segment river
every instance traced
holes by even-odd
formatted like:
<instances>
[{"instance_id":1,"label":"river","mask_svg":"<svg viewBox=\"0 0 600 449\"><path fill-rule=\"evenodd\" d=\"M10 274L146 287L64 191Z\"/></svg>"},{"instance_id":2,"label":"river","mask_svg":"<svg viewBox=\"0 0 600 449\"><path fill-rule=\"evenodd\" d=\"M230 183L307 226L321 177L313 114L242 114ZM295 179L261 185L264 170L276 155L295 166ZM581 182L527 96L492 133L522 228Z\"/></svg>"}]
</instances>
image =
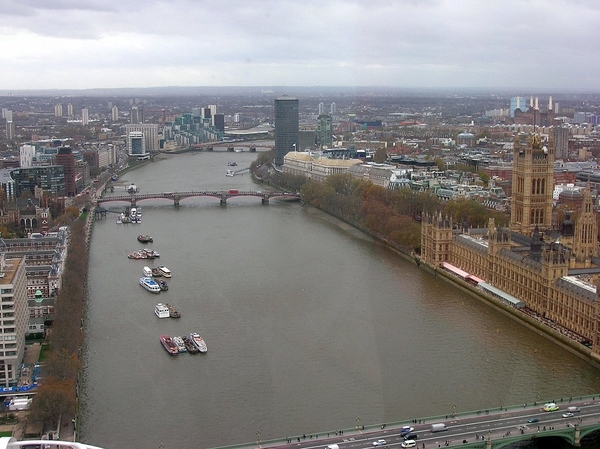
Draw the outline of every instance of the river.
<instances>
[{"instance_id":1,"label":"river","mask_svg":"<svg viewBox=\"0 0 600 449\"><path fill-rule=\"evenodd\" d=\"M322 219L320 212L297 203L275 201L263 206L257 197L231 199L222 207L215 198L189 198L177 208L168 200L150 200L137 203L143 210L142 224L117 225L114 212L94 224L90 246L89 296L85 324L84 372L82 386L80 440L109 449L127 447L178 449L204 448L256 441L258 431L262 440L352 428L358 422L367 425L537 401L550 400L600 392L600 370L412 264L358 232ZM154 162L123 175L111 196L122 194L132 182L145 192L233 189L267 190L267 186L254 184L249 174L226 177L227 163L235 160L240 168L247 167L257 154L216 151L178 155ZM198 331L208 344L208 354L169 356L159 343L159 334L184 335ZM137 285L144 265L158 265L158 261L174 272L167 291L154 296ZM162 255L157 261L128 260L127 254L142 246L135 238L141 233L155 237L149 245ZM182 313L181 319L159 319L152 313L157 302L173 303ZM112 211L122 210L126 203L106 203Z\"/></svg>"}]
</instances>

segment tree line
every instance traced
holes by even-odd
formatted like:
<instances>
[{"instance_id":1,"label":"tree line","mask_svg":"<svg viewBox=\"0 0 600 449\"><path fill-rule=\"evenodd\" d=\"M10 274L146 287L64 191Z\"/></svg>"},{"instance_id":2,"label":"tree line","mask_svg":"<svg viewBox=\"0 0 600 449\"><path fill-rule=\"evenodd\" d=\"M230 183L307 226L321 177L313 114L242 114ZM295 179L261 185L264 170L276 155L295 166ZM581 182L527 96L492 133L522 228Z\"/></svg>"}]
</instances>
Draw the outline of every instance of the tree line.
<instances>
[{"instance_id":1,"label":"tree line","mask_svg":"<svg viewBox=\"0 0 600 449\"><path fill-rule=\"evenodd\" d=\"M54 308L54 322L47 334L47 356L44 360L42 368L43 380L37 388L37 393L32 403L30 417L35 422L43 422L55 427L61 417L70 419L75 416L77 407L77 381L81 366L80 356L85 334L82 329L88 267L88 260L86 230L87 212L69 223L70 235L67 257L64 263L61 286L55 299Z\"/></svg>"},{"instance_id":2,"label":"tree line","mask_svg":"<svg viewBox=\"0 0 600 449\"><path fill-rule=\"evenodd\" d=\"M259 174L261 180L282 188L300 192L303 201L327 212L403 250L420 253L421 237L421 219L423 214L442 214L453 218L456 223L469 227L486 227L490 217L494 217L496 225L503 226L508 225L508 216L502 212L489 210L479 202L466 198L447 201L440 200L433 191L415 191L409 188L389 189L375 185L370 181L360 179L348 174L330 175L321 182L310 179L304 176L287 174L272 170L268 170L272 157L269 152L260 155L251 168Z\"/></svg>"}]
</instances>

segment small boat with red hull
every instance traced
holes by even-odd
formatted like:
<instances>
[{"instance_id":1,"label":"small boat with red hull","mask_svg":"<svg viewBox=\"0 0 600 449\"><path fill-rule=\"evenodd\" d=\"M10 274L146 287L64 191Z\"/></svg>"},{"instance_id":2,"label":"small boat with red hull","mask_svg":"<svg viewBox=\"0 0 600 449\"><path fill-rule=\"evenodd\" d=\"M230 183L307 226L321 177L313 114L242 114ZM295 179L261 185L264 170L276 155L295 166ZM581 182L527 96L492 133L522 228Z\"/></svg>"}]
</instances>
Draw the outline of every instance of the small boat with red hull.
<instances>
[{"instance_id":1,"label":"small boat with red hull","mask_svg":"<svg viewBox=\"0 0 600 449\"><path fill-rule=\"evenodd\" d=\"M171 337L165 334L164 334L160 336L160 341L163 346L167 352L171 355L176 355L180 352L179 351L178 347Z\"/></svg>"}]
</instances>

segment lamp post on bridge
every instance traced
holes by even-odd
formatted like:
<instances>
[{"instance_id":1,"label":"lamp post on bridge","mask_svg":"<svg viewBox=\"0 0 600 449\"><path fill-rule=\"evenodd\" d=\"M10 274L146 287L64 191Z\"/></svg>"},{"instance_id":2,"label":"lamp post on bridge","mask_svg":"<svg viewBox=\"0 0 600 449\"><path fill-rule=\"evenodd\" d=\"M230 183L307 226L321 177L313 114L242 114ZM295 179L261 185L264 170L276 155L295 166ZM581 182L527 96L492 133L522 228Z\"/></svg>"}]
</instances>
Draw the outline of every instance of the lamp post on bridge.
<instances>
[{"instance_id":1,"label":"lamp post on bridge","mask_svg":"<svg viewBox=\"0 0 600 449\"><path fill-rule=\"evenodd\" d=\"M360 417L357 416L356 419L356 430L360 430Z\"/></svg>"},{"instance_id":2,"label":"lamp post on bridge","mask_svg":"<svg viewBox=\"0 0 600 449\"><path fill-rule=\"evenodd\" d=\"M257 439L257 445L260 445L261 441L261 431L259 430L258 429L256 433Z\"/></svg>"}]
</instances>

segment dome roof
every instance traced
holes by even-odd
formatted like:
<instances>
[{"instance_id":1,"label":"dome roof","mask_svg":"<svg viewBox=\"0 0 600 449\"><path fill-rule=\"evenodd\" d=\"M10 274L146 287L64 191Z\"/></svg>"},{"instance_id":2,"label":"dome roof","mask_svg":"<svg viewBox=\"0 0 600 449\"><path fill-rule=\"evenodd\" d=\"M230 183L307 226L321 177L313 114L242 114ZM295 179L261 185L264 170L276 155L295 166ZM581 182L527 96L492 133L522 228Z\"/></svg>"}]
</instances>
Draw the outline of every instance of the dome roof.
<instances>
[{"instance_id":1,"label":"dome roof","mask_svg":"<svg viewBox=\"0 0 600 449\"><path fill-rule=\"evenodd\" d=\"M468 138L475 138L475 135L471 133L467 132L462 133L458 134L457 138L467 139Z\"/></svg>"}]
</instances>

